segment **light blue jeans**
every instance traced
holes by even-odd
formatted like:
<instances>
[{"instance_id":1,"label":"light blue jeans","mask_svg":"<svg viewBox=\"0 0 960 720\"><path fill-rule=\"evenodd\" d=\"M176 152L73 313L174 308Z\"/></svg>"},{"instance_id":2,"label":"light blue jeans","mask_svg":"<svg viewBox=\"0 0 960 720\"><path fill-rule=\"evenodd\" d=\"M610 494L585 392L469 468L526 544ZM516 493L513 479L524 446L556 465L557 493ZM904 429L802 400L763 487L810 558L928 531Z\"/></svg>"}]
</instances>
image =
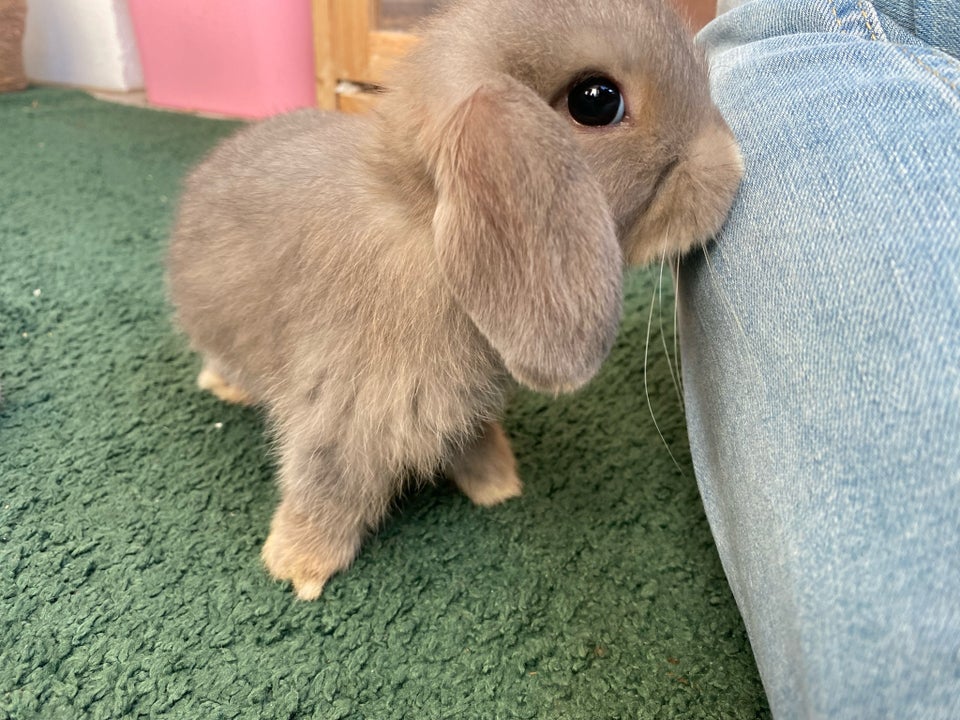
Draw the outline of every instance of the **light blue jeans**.
<instances>
[{"instance_id":1,"label":"light blue jeans","mask_svg":"<svg viewBox=\"0 0 960 720\"><path fill-rule=\"evenodd\" d=\"M742 146L746 176L727 225L708 253L683 262L678 281L685 400L696 475L719 552L748 631L775 718L960 718L960 61L960 1L870 2L863 0L756 0L726 9L699 37L710 57L715 99Z\"/></svg>"}]
</instances>

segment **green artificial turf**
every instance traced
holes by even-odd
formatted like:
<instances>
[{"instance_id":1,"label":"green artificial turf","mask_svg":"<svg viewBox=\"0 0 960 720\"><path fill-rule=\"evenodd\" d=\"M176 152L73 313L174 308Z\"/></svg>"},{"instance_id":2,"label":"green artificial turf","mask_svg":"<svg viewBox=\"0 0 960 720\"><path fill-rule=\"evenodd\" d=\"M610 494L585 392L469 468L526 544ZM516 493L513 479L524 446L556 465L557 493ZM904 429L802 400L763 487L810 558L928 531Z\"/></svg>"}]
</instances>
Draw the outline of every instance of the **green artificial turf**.
<instances>
[{"instance_id":1,"label":"green artificial turf","mask_svg":"<svg viewBox=\"0 0 960 720\"><path fill-rule=\"evenodd\" d=\"M163 288L163 253L180 180L187 168L236 124L101 103L75 90L36 89L0 96L0 413L0 718L546 718L755 718L769 715L746 636L716 554L693 478L680 406L664 347L674 347L670 283L654 313L647 367L650 402L664 438L656 431L644 389L644 357L649 313L658 271L633 272L627 285L625 318L616 348L600 377L574 396L554 399L520 391L504 419L527 488L523 497L491 510L476 508L445 482L406 498L350 570L335 577L317 603L295 602L289 588L271 581L260 566L259 553L277 497L268 443L257 411L223 405L193 386L198 364L172 326Z\"/></svg>"}]
</instances>

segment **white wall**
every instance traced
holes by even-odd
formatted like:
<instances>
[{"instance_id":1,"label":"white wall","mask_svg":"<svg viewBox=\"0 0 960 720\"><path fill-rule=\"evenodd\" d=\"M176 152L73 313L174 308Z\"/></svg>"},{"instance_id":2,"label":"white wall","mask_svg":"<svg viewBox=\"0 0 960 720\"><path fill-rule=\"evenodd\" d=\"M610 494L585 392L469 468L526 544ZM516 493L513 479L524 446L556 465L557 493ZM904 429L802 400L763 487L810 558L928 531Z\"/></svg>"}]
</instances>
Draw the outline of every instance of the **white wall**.
<instances>
[{"instance_id":1,"label":"white wall","mask_svg":"<svg viewBox=\"0 0 960 720\"><path fill-rule=\"evenodd\" d=\"M24 63L27 76L33 81L73 85L94 89L127 90L143 87L142 73L126 0L29 0L24 41Z\"/></svg>"}]
</instances>

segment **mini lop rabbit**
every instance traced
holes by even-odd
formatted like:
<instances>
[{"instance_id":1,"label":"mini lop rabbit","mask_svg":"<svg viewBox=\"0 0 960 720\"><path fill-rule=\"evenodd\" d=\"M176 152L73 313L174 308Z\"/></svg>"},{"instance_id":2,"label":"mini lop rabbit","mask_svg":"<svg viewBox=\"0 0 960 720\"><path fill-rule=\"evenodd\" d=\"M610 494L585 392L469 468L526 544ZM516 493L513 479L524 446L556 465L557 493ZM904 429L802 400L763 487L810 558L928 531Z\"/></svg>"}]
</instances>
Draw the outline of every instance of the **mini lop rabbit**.
<instances>
[{"instance_id":1,"label":"mini lop rabbit","mask_svg":"<svg viewBox=\"0 0 960 720\"><path fill-rule=\"evenodd\" d=\"M169 254L169 287L180 324L205 361L197 382L225 400L265 405L279 442L281 499L262 556L273 577L291 581L299 598L316 599L330 576L352 563L365 534L378 525L405 480L444 471L478 505L493 505L522 492L511 449L497 420L511 379L536 390L557 394L579 388L595 374L615 339L620 313L623 264L673 256L706 241L724 221L742 172L734 139L709 97L705 63L676 16L661 0L471 0L454 3L428 25L422 42L398 68L376 112L360 118L305 110L246 128L217 147L187 179Z\"/></svg>"}]
</instances>

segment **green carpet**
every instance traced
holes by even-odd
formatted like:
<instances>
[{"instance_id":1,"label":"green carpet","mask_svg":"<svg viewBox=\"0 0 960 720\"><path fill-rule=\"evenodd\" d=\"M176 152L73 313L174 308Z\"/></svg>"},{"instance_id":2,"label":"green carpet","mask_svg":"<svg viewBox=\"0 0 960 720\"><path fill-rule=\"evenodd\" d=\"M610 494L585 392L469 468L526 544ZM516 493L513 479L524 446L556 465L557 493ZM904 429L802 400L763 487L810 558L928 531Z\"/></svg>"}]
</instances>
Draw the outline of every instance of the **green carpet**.
<instances>
[{"instance_id":1,"label":"green carpet","mask_svg":"<svg viewBox=\"0 0 960 720\"><path fill-rule=\"evenodd\" d=\"M526 485L526 496L493 510L477 509L445 482L406 499L350 570L334 578L317 603L296 603L287 587L269 580L257 556L277 497L268 445L258 412L223 405L193 387L197 361L172 329L163 291L162 258L179 180L193 162L234 124L101 103L73 90L35 89L0 97L0 490L0 717L7 718L541 718L763 718L769 715L745 633L717 558L693 478L683 422L663 345L672 349L672 300L667 289L654 320L648 365L650 400L677 469L656 429L644 394L644 346L656 272L638 272L629 279L624 323L616 349L600 377L575 396L554 400L522 391L512 403L505 421Z\"/></svg>"}]
</instances>

